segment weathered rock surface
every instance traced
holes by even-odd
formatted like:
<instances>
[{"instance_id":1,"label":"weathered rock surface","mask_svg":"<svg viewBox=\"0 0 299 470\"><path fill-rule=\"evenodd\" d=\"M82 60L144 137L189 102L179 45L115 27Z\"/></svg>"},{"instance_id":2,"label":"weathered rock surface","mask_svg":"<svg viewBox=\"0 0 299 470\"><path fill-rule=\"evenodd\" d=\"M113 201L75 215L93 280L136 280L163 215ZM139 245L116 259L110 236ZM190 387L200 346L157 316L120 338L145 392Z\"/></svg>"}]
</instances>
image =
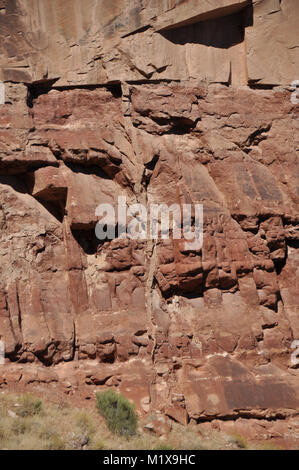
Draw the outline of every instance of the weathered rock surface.
<instances>
[{"instance_id":1,"label":"weathered rock surface","mask_svg":"<svg viewBox=\"0 0 299 470\"><path fill-rule=\"evenodd\" d=\"M297 22L299 13L297 0L200 0L113 0L108 3L104 0L54 0L50 1L34 0L0 0L0 80L28 83L45 79L56 81L57 85L94 84L112 82L119 80L140 80L149 79L188 80L192 79L224 83L246 84L248 78L253 84L274 85L289 85L297 78L298 48Z\"/></svg>"},{"instance_id":2,"label":"weathered rock surface","mask_svg":"<svg viewBox=\"0 0 299 470\"><path fill-rule=\"evenodd\" d=\"M45 384L61 388L65 393L90 397L90 390L114 385L135 401L140 412L158 411L183 424L189 421L222 423L230 418L263 422L271 435L269 420L285 418L296 420L299 403L298 370L291 359L293 341L299 338L299 205L298 106L291 102L288 87L262 89L266 85L290 85L298 63L294 19L298 19L297 3L291 0L255 2L230 1L204 2L199 12L193 2L147 2L141 10L139 2L87 2L21 1L0 2L0 74L5 83L5 104L0 106L0 336L6 347L6 365L0 368L0 386L12 387ZM202 249L185 249L184 240L134 240L118 238L101 243L95 236L96 206L106 202L117 208L118 196L126 196L128 204L204 204L204 233ZM280 44L279 53L289 66L277 65L275 40ZM260 35L266 33L274 39L262 50ZM281 16L283 29L272 35ZM271 75L270 61L277 66Z\"/></svg>"}]
</instances>

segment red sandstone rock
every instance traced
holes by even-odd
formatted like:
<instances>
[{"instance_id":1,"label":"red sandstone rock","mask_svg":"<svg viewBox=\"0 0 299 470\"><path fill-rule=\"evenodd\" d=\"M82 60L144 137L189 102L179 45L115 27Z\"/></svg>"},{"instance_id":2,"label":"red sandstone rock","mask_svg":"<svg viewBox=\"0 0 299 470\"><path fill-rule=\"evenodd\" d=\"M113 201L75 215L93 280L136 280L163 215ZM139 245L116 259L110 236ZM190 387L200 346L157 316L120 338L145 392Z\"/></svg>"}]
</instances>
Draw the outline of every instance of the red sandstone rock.
<instances>
[{"instance_id":1,"label":"red sandstone rock","mask_svg":"<svg viewBox=\"0 0 299 470\"><path fill-rule=\"evenodd\" d=\"M9 38L0 46L0 77L5 80L5 105L0 105L0 338L6 343L6 367L0 367L0 387L29 387L35 384L54 384L66 394L81 393L89 398L95 389L115 386L136 403L139 413L160 411L179 423L213 421L221 429L234 429L242 434L249 418L253 426L248 432L255 439L259 422L265 420L265 435L285 432L278 422L270 426L269 419L288 418L290 421L298 414L298 368L290 363L293 339L299 339L299 175L297 150L298 106L292 104L289 89L253 89L244 85L245 43L238 38L241 16L222 19L224 11L244 2L223 1L219 19L209 16L197 34L194 25L185 23L186 5L168 10L164 3L159 12L145 8L138 21L130 17L121 33L113 23L118 14L129 14L119 6L111 6L100 21L105 23L97 37L111 38L103 44L103 50L89 45L94 24L80 47L67 33L69 26L62 20L61 41L55 39L42 55L36 47L47 44L48 31L56 31L56 24L46 7L46 31L37 37L27 32L29 19L20 12L32 11L28 1L17 2L15 8L6 1L5 22L0 14L0 35ZM185 240L114 240L99 242L95 236L96 208L100 203L110 203L116 209L118 196L127 196L127 203L204 204L204 236L202 249L185 250ZM278 67L273 82L264 71L263 53L275 60L274 39L288 49L290 57L295 57L296 47L291 31L282 43L275 37L271 43L272 54L261 52L258 41L263 20L244 30L251 45L248 64L250 84L285 85L292 72L291 65L282 78ZM267 16L267 31L272 31L279 15L287 22L291 9L284 3L266 1L254 6L254 15ZM149 425L160 435L170 431L169 419ZM233 44L223 49L222 25L225 32L230 25ZM19 28L25 33L14 45L8 33ZM67 1L77 25L90 14L83 11L75 13ZM178 31L165 32L163 27L178 26L176 15L183 23ZM206 43L217 30L218 43L211 49ZM154 47L144 56L144 38L151 40ZM66 49L71 61L60 62ZM192 8L193 19L203 13ZM150 27L133 34L142 24ZM170 82L149 82L162 77ZM235 426L222 420L237 419ZM59 19L63 8L54 10Z\"/></svg>"},{"instance_id":2,"label":"red sandstone rock","mask_svg":"<svg viewBox=\"0 0 299 470\"><path fill-rule=\"evenodd\" d=\"M149 431L152 432L158 436L168 435L171 430L171 423L169 419L168 419L164 416L161 415L157 415L151 419L149 423L146 424L144 428Z\"/></svg>"}]
</instances>

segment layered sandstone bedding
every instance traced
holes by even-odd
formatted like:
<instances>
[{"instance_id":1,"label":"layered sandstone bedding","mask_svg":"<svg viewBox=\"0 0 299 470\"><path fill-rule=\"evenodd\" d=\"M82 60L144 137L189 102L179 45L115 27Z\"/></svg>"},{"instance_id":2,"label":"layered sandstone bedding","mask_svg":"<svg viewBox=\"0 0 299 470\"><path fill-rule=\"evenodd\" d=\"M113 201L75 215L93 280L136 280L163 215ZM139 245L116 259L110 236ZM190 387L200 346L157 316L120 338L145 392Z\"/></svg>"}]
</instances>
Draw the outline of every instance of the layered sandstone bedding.
<instances>
[{"instance_id":1,"label":"layered sandstone bedding","mask_svg":"<svg viewBox=\"0 0 299 470\"><path fill-rule=\"evenodd\" d=\"M95 0L82 13L80 1L73 12L75 21L58 4L25 0L0 2L0 33L5 39L0 47L1 76L5 86L5 103L0 106L0 335L5 344L6 364L0 367L0 387L11 389L38 388L46 393L90 398L95 390L115 386L135 402L140 413L161 412L184 425L191 421L228 429L237 418L240 428L255 434L286 436L290 441L298 439L298 361L291 360L295 340L299 339L299 211L298 106L290 88L298 62L292 15L298 19L298 3L293 0L253 2L220 1L212 11L198 11L193 1L173 2L160 11L153 0L140 10L136 2L126 2L121 14L130 20L122 23L118 2L108 7ZM95 235L97 205L107 202L117 208L118 197L125 196L128 204L203 204L204 213L203 247L199 250L185 250L184 240L133 240L117 238L101 243ZM261 30L270 36L279 23L286 34L273 36L281 62L267 56L265 65L260 44ZM86 15L96 11L107 25L90 23ZM16 28L25 31L13 44ZM39 8L40 23L32 24Z\"/></svg>"}]
</instances>

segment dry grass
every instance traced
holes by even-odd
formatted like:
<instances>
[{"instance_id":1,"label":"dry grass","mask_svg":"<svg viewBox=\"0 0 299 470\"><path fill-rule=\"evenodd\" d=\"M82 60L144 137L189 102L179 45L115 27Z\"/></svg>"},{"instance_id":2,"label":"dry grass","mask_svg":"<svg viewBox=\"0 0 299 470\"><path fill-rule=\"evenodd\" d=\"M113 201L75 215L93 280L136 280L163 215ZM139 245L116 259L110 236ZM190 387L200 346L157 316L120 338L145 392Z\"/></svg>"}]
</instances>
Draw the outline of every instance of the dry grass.
<instances>
[{"instance_id":1,"label":"dry grass","mask_svg":"<svg viewBox=\"0 0 299 470\"><path fill-rule=\"evenodd\" d=\"M239 434L232 434L234 435L230 436L230 440L231 442L236 444L239 449L245 450L249 448L249 445L247 441L244 437Z\"/></svg>"},{"instance_id":2,"label":"dry grass","mask_svg":"<svg viewBox=\"0 0 299 470\"><path fill-rule=\"evenodd\" d=\"M128 439L112 434L109 430L104 420L96 410L96 403L93 412L75 408L65 403L58 404L46 403L31 395L14 396L3 392L0 395L0 449L16 450L57 450L85 449L102 450L106 449L133 450L145 449L162 450L191 450L214 449L231 449L250 448L242 436L229 436L219 432L210 433L206 435L200 435L195 425L185 427L173 422L172 431L164 439L143 430L142 423L139 423L139 428L136 435Z\"/></svg>"}]
</instances>

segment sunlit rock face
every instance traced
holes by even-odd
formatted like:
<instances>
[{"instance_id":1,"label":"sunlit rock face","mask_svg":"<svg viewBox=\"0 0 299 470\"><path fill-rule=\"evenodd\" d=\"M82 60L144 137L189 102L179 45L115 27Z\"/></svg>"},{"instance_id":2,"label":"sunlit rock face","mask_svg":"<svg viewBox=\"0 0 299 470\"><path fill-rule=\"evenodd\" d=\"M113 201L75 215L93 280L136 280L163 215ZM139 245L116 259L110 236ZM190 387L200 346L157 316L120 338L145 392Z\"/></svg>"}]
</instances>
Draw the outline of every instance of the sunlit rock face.
<instances>
[{"instance_id":1,"label":"sunlit rock face","mask_svg":"<svg viewBox=\"0 0 299 470\"><path fill-rule=\"evenodd\" d=\"M274 419L287 418L294 428L298 409L298 370L292 346L299 337L299 213L298 98L291 85L298 70L298 2L294 0L235 1L87 0L0 0L0 76L4 98L0 108L0 338L5 343L6 363L0 370L0 387L53 386L57 393L76 393L85 398L98 389L114 385L135 401L140 412L161 411L180 423L218 420L217 425L226 429L228 419L250 421L248 432L257 433L256 420L265 424L266 433L287 431ZM100 242L95 235L97 205L110 203L116 211L120 195L129 204L203 204L203 248L185 250L184 240L125 239L120 237Z\"/></svg>"},{"instance_id":2,"label":"sunlit rock face","mask_svg":"<svg viewBox=\"0 0 299 470\"><path fill-rule=\"evenodd\" d=\"M63 0L9 0L0 0L0 79L21 82L29 82L45 79L57 80L56 85L100 84L120 80L173 80L188 81L192 79L226 83L233 80L238 84L247 84L247 80L253 83L268 85L290 85L296 78L298 63L298 38L296 25L299 13L299 3L295 0L265 0L261 1L241 0L142 0Z\"/></svg>"}]
</instances>

